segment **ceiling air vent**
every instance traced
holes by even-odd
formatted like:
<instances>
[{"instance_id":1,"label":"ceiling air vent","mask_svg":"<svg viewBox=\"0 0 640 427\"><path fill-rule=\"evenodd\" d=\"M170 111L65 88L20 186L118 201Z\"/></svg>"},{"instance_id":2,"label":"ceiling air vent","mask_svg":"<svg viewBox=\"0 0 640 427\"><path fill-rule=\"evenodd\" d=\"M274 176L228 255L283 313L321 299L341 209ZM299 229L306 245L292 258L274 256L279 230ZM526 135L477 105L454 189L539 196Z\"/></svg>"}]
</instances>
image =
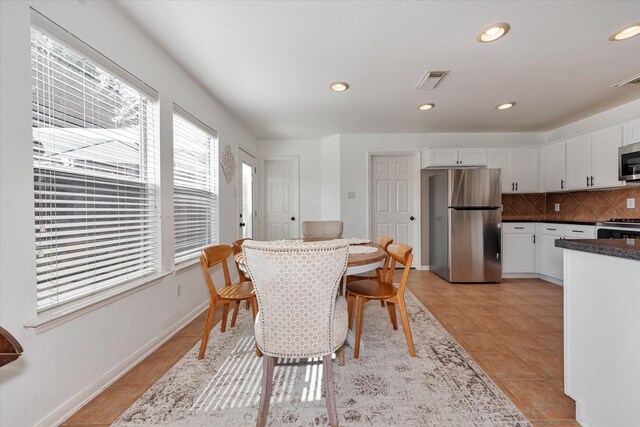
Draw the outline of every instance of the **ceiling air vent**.
<instances>
[{"instance_id":1,"label":"ceiling air vent","mask_svg":"<svg viewBox=\"0 0 640 427\"><path fill-rule=\"evenodd\" d=\"M611 86L614 87L624 87L638 85L640 82L640 74L637 74L629 78L623 80Z\"/></svg>"},{"instance_id":2,"label":"ceiling air vent","mask_svg":"<svg viewBox=\"0 0 640 427\"><path fill-rule=\"evenodd\" d=\"M449 71L450 70L444 71L431 71L427 70L420 80L418 82L415 89L429 90L434 89Z\"/></svg>"}]
</instances>

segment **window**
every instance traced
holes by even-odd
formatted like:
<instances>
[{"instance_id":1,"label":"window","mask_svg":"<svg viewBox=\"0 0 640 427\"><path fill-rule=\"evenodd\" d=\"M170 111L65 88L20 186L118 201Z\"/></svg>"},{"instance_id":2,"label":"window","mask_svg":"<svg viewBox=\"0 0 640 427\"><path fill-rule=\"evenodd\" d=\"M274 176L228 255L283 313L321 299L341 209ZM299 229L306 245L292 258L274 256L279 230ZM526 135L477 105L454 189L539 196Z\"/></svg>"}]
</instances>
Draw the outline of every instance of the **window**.
<instances>
[{"instance_id":1,"label":"window","mask_svg":"<svg viewBox=\"0 0 640 427\"><path fill-rule=\"evenodd\" d=\"M179 263L194 257L202 247L218 243L217 186L217 133L206 126L176 106L174 106L173 126L174 168L174 210L175 262Z\"/></svg>"},{"instance_id":2,"label":"window","mask_svg":"<svg viewBox=\"0 0 640 427\"><path fill-rule=\"evenodd\" d=\"M156 147L154 130L156 102L147 92L130 83L136 79L122 70L120 74L112 72L119 67L63 31L48 31L54 25L48 21L47 32L34 25L31 31L32 97L32 122L34 173L37 292L37 308L41 311L157 271ZM32 23L45 18L32 15Z\"/></svg>"}]
</instances>

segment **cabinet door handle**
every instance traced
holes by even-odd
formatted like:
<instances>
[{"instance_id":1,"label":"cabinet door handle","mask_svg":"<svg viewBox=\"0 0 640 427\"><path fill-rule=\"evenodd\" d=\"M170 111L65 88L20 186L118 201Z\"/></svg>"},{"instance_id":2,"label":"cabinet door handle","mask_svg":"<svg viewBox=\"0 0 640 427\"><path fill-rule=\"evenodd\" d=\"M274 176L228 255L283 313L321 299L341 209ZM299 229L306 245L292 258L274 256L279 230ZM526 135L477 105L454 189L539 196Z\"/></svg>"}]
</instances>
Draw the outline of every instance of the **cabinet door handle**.
<instances>
[{"instance_id":1,"label":"cabinet door handle","mask_svg":"<svg viewBox=\"0 0 640 427\"><path fill-rule=\"evenodd\" d=\"M518 184L516 181L515 186L515 190L518 191Z\"/></svg>"},{"instance_id":2,"label":"cabinet door handle","mask_svg":"<svg viewBox=\"0 0 640 427\"><path fill-rule=\"evenodd\" d=\"M516 229L524 229L524 227L513 227Z\"/></svg>"},{"instance_id":3,"label":"cabinet door handle","mask_svg":"<svg viewBox=\"0 0 640 427\"><path fill-rule=\"evenodd\" d=\"M594 185L593 180L594 182L594 178L592 175L590 178L590 184L593 188Z\"/></svg>"},{"instance_id":4,"label":"cabinet door handle","mask_svg":"<svg viewBox=\"0 0 640 427\"><path fill-rule=\"evenodd\" d=\"M570 230L573 232L579 233L583 233L585 231L579 230Z\"/></svg>"},{"instance_id":5,"label":"cabinet door handle","mask_svg":"<svg viewBox=\"0 0 640 427\"><path fill-rule=\"evenodd\" d=\"M586 180L586 186L589 187L589 178L587 175Z\"/></svg>"},{"instance_id":6,"label":"cabinet door handle","mask_svg":"<svg viewBox=\"0 0 640 427\"><path fill-rule=\"evenodd\" d=\"M561 189L564 189L564 180L561 180Z\"/></svg>"},{"instance_id":7,"label":"cabinet door handle","mask_svg":"<svg viewBox=\"0 0 640 427\"><path fill-rule=\"evenodd\" d=\"M554 228L546 228L546 230L552 231L556 231L556 229Z\"/></svg>"},{"instance_id":8,"label":"cabinet door handle","mask_svg":"<svg viewBox=\"0 0 640 427\"><path fill-rule=\"evenodd\" d=\"M533 236L532 234L533 240L533 244L536 244L536 238L535 233Z\"/></svg>"},{"instance_id":9,"label":"cabinet door handle","mask_svg":"<svg viewBox=\"0 0 640 427\"><path fill-rule=\"evenodd\" d=\"M515 183L512 183L512 191L515 191Z\"/></svg>"}]
</instances>

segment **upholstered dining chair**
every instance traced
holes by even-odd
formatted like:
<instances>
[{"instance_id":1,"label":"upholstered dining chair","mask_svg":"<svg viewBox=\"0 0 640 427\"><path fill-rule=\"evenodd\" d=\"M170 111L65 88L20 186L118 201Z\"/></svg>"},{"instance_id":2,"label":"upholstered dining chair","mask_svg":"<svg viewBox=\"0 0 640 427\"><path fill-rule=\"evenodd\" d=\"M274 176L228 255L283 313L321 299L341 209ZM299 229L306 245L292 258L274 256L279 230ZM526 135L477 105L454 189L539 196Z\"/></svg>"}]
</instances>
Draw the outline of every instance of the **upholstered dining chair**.
<instances>
[{"instance_id":1,"label":"upholstered dining chair","mask_svg":"<svg viewBox=\"0 0 640 427\"><path fill-rule=\"evenodd\" d=\"M336 239L342 237L343 229L343 221L304 221L302 224L302 232L304 238L319 238Z\"/></svg>"},{"instance_id":2,"label":"upholstered dining chair","mask_svg":"<svg viewBox=\"0 0 640 427\"><path fill-rule=\"evenodd\" d=\"M231 283L227 259L231 256L233 251L231 246L225 245L217 245L202 249L200 259L201 266L210 294L210 301L198 358L203 359L205 354L209 336L212 327L216 306L222 304L223 308L221 324L221 332L225 332L229 307L230 304L234 303L234 309L231 322L231 327L235 327L239 306L241 301L246 301L253 306L253 313L254 321L257 314L257 304L253 284L249 281L240 281L234 284ZM225 286L219 290L217 290L210 273L210 269L221 263L225 281Z\"/></svg>"},{"instance_id":3,"label":"upholstered dining chair","mask_svg":"<svg viewBox=\"0 0 640 427\"><path fill-rule=\"evenodd\" d=\"M258 301L259 313L255 321L254 330L257 345L264 355L262 387L259 413L256 425L260 427L265 425L268 413L274 365L277 358L323 358L323 371L329 420L332 426L338 425L333 382L332 353L343 347L347 334L347 307L345 298L338 295L339 286L348 261L348 243L344 240L319 242L283 241L264 242L246 241L243 246L250 276L254 284Z\"/></svg>"},{"instance_id":4,"label":"upholstered dining chair","mask_svg":"<svg viewBox=\"0 0 640 427\"><path fill-rule=\"evenodd\" d=\"M386 302L390 319L394 330L398 330L395 305L397 305L399 309L410 356L415 358L415 351L404 298L405 291L413 257L411 246L394 243L388 246L387 250L390 261L389 266L385 265L380 280L359 280L348 283L346 289L346 295L348 299L349 317L349 327L352 328L352 317L357 304L356 332L354 354L355 359L359 358L360 342L362 329L364 305L371 300L378 300ZM397 264L402 264L404 268L397 289L393 283L393 278Z\"/></svg>"}]
</instances>

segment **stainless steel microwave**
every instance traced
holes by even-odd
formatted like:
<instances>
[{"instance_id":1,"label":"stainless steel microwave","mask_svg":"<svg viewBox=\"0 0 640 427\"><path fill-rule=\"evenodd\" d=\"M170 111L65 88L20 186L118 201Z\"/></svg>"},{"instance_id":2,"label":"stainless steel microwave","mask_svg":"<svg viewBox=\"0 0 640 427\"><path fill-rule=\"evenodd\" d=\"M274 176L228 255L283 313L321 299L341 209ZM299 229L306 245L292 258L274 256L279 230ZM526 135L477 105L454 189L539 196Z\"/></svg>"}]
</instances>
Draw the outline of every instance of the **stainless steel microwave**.
<instances>
[{"instance_id":1,"label":"stainless steel microwave","mask_svg":"<svg viewBox=\"0 0 640 427\"><path fill-rule=\"evenodd\" d=\"M618 164L619 176L619 180L624 181L640 181L640 142L618 148L619 158Z\"/></svg>"}]
</instances>

